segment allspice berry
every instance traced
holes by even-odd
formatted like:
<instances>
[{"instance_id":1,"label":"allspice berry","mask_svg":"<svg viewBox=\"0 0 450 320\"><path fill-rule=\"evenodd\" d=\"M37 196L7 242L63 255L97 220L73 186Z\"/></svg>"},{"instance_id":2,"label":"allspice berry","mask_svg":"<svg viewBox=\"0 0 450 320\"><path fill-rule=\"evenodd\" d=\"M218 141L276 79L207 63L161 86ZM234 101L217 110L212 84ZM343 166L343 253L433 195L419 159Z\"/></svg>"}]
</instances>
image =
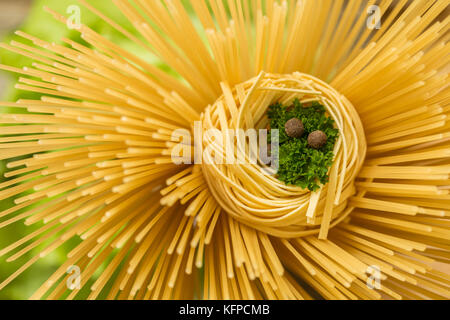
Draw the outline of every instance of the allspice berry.
<instances>
[{"instance_id":1,"label":"allspice berry","mask_svg":"<svg viewBox=\"0 0 450 320\"><path fill-rule=\"evenodd\" d=\"M286 122L285 127L286 134L290 137L295 138L299 138L303 135L304 131L304 127L303 123L300 119L296 118L292 118Z\"/></svg>"},{"instance_id":2,"label":"allspice berry","mask_svg":"<svg viewBox=\"0 0 450 320\"><path fill-rule=\"evenodd\" d=\"M327 141L327 137L325 133L319 130L318 130L309 134L307 141L308 141L308 145L313 148L318 149L325 145Z\"/></svg>"}]
</instances>

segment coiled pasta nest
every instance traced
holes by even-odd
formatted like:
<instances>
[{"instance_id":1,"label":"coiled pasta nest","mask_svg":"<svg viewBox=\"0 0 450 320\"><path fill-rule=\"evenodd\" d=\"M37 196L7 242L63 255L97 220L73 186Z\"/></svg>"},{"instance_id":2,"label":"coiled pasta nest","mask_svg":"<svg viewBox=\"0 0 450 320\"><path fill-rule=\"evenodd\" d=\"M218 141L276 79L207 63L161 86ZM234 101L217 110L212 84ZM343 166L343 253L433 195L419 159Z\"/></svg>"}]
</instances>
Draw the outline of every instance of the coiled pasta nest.
<instances>
[{"instance_id":1,"label":"coiled pasta nest","mask_svg":"<svg viewBox=\"0 0 450 320\"><path fill-rule=\"evenodd\" d=\"M299 237L318 233L320 228L320 238L326 238L328 228L345 218L353 210L348 205L348 198L355 194L354 180L364 161L366 150L366 144L363 128L358 115L352 104L341 94L324 82L310 75L295 73L288 75L268 74L262 73L258 76L231 89L227 87L223 95L212 105L207 108L202 117L204 138L203 142L204 150L214 146L212 152L203 152L202 171L213 195L222 208L235 219L256 229L274 236L288 238ZM340 133L334 149L335 159L330 171L330 181L315 192L286 184L278 180L270 169L262 170L268 165L259 158L260 152L254 148L256 144L255 136L250 137L243 132L249 129L262 129L267 127L267 109L272 103L279 102L285 105L290 105L295 98L306 104L316 100L324 105L328 114L333 118ZM221 139L233 142L233 148L227 149L229 145L220 141L210 133L212 129L220 130L224 136L227 130L235 131L235 138Z\"/></svg>"}]
</instances>

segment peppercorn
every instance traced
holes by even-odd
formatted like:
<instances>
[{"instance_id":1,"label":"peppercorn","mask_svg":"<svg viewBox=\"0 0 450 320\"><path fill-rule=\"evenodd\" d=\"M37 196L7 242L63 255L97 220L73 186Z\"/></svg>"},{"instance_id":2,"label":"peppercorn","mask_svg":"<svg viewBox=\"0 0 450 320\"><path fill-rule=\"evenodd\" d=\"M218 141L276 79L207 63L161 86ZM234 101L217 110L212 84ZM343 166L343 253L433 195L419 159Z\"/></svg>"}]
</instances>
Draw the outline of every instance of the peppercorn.
<instances>
[{"instance_id":1,"label":"peppercorn","mask_svg":"<svg viewBox=\"0 0 450 320\"><path fill-rule=\"evenodd\" d=\"M309 134L308 139L308 145L313 148L318 149L325 145L327 141L327 135L323 132L319 130L318 130Z\"/></svg>"},{"instance_id":2,"label":"peppercorn","mask_svg":"<svg viewBox=\"0 0 450 320\"><path fill-rule=\"evenodd\" d=\"M292 118L286 122L285 127L286 134L290 137L295 138L299 138L303 135L304 131L304 127L303 123L300 119L296 118Z\"/></svg>"}]
</instances>

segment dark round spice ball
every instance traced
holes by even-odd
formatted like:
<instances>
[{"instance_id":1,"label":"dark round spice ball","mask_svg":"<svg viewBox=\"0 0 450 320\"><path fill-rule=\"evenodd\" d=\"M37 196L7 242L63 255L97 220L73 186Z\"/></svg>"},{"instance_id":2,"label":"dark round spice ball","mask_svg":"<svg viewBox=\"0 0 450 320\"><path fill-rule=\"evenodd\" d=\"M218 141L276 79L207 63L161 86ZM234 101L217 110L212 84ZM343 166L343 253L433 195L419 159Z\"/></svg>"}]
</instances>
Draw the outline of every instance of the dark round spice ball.
<instances>
[{"instance_id":1,"label":"dark round spice ball","mask_svg":"<svg viewBox=\"0 0 450 320\"><path fill-rule=\"evenodd\" d=\"M318 149L325 145L327 141L327 137L325 133L319 130L318 130L309 134L308 139L308 145L313 148Z\"/></svg>"},{"instance_id":2,"label":"dark round spice ball","mask_svg":"<svg viewBox=\"0 0 450 320\"><path fill-rule=\"evenodd\" d=\"M299 138L303 135L304 131L304 127L303 123L300 119L296 118L292 118L286 122L285 127L286 134L290 137L295 138Z\"/></svg>"}]
</instances>

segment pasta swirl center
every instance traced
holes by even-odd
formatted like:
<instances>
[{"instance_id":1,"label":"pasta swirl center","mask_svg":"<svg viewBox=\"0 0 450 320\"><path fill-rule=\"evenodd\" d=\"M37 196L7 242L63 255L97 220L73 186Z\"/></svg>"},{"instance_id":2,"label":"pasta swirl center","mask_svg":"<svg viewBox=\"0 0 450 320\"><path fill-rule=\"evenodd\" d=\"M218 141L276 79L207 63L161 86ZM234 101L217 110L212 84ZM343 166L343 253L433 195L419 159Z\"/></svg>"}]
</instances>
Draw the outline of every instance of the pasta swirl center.
<instances>
[{"instance_id":1,"label":"pasta swirl center","mask_svg":"<svg viewBox=\"0 0 450 320\"><path fill-rule=\"evenodd\" d=\"M297 73L286 75L261 73L259 76L231 88L222 83L224 94L202 114L202 124L203 136L202 171L211 192L222 208L233 218L262 232L278 237L289 238L306 236L319 233L319 238L326 238L329 228L343 220L354 209L348 205L348 200L355 192L354 181L363 163L367 149L363 127L357 112L351 103L341 94L324 82L310 75ZM339 130L339 137L335 145L333 163L329 172L329 182L314 192L295 186L285 184L276 178L276 170L272 167L277 157L272 158L272 164L266 163L261 156L264 138L259 136L255 138L255 133L259 133L268 126L267 108L276 101L288 106L295 98L304 104L316 101L325 106L327 114L334 119L336 126Z\"/></svg>"}]
</instances>

